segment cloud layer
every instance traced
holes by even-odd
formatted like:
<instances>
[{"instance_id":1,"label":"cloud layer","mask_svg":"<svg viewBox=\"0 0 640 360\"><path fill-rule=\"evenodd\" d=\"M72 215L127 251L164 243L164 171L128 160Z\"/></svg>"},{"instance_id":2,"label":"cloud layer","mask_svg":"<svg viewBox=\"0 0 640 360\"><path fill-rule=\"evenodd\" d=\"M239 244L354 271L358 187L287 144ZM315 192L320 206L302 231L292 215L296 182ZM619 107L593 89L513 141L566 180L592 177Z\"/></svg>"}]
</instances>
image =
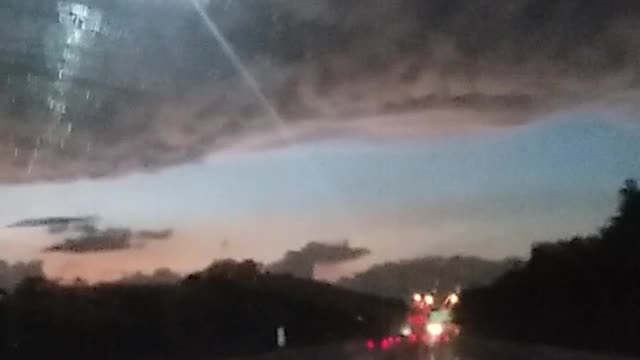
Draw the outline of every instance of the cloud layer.
<instances>
[{"instance_id":1,"label":"cloud layer","mask_svg":"<svg viewBox=\"0 0 640 360\"><path fill-rule=\"evenodd\" d=\"M245 64L278 116L263 107L194 10L180 2L136 2L104 0L65 2L35 1L11 1L0 12L0 111L0 182L9 183L107 176L137 170L153 169L195 160L211 152L229 148L277 146L335 136L400 139L426 134L520 124L550 112L587 106L637 111L640 61L640 4L633 0L596 1L510 0L438 0L366 1L319 0L312 3L289 0L208 1L206 10ZM152 21L137 21L141 15Z\"/></svg>"},{"instance_id":2,"label":"cloud layer","mask_svg":"<svg viewBox=\"0 0 640 360\"><path fill-rule=\"evenodd\" d=\"M314 269L317 264L337 264L358 259L370 253L369 249L358 247L351 247L347 241L341 243L326 243L312 242L307 244L299 250L288 251L281 259L267 266L267 270L274 273L287 273L302 278L314 278Z\"/></svg>"},{"instance_id":3,"label":"cloud layer","mask_svg":"<svg viewBox=\"0 0 640 360\"><path fill-rule=\"evenodd\" d=\"M26 227L45 227L50 235L55 236L59 235L65 237L62 241L45 248L44 252L87 253L117 251L144 247L148 242L168 239L173 236L173 229L149 230L148 229L135 231L128 228L109 227L101 228L96 225L100 218L90 216L81 217L51 217L23 219L8 226L9 228Z\"/></svg>"},{"instance_id":4,"label":"cloud layer","mask_svg":"<svg viewBox=\"0 0 640 360\"><path fill-rule=\"evenodd\" d=\"M104 252L126 250L134 248L143 248L149 241L166 240L172 236L172 230L168 229L158 231L146 230L134 232L126 228L113 228L99 229L91 225L87 225L80 229L78 234L64 239L63 241L48 247L43 251L48 252L83 253L87 253Z\"/></svg>"},{"instance_id":5,"label":"cloud layer","mask_svg":"<svg viewBox=\"0 0 640 360\"><path fill-rule=\"evenodd\" d=\"M111 228L103 230L99 230L95 228L88 228L81 234L76 237L63 239L63 241L46 248L44 252L58 252L81 253L124 250L132 247L132 235L131 231L127 229Z\"/></svg>"},{"instance_id":6,"label":"cloud layer","mask_svg":"<svg viewBox=\"0 0 640 360\"><path fill-rule=\"evenodd\" d=\"M77 227L92 226L97 219L96 217L84 216L86 217L50 217L40 218L24 219L11 224L6 227L11 228L18 228L41 227L46 227L50 234L60 234L68 231L72 227L76 226Z\"/></svg>"}]
</instances>

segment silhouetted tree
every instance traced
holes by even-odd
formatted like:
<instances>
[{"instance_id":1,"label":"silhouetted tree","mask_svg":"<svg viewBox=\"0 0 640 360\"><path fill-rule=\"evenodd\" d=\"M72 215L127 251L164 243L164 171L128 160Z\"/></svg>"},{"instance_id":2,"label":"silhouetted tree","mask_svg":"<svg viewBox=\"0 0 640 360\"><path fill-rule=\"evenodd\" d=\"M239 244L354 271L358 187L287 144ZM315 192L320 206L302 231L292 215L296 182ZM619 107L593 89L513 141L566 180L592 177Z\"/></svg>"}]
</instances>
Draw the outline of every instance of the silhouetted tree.
<instances>
[{"instance_id":1,"label":"silhouetted tree","mask_svg":"<svg viewBox=\"0 0 640 360\"><path fill-rule=\"evenodd\" d=\"M230 259L217 261L208 266L202 273L202 275L209 278L213 278L233 280L247 280L254 279L260 274L260 265L252 260L244 260L240 262Z\"/></svg>"},{"instance_id":2,"label":"silhouetted tree","mask_svg":"<svg viewBox=\"0 0 640 360\"><path fill-rule=\"evenodd\" d=\"M640 345L637 341L637 336L640 332L640 287L636 281L640 276L640 190L636 181L630 179L625 182L619 193L619 204L617 212L597 234L549 243L540 243L533 246L530 258L522 268L508 273L489 286L468 291L464 295L464 301L458 311L458 316L470 329L481 334L613 351L640 353Z\"/></svg>"},{"instance_id":3,"label":"silhouetted tree","mask_svg":"<svg viewBox=\"0 0 640 360\"><path fill-rule=\"evenodd\" d=\"M0 304L0 316L5 316L8 332L4 344L12 344L4 351L10 351L8 358L29 358L102 359L125 358L139 359L156 358L212 358L261 352L275 348L275 329L282 325L287 327L288 343L293 346L342 339L346 337L372 335L386 333L390 324L404 312L402 303L356 293L314 281L261 273L259 264L249 259L241 262L226 260L214 263L201 272L193 274L183 281L171 284L153 283L138 284L118 283L94 285L78 282L68 285L60 285L40 277L24 279Z\"/></svg>"},{"instance_id":4,"label":"silhouetted tree","mask_svg":"<svg viewBox=\"0 0 640 360\"><path fill-rule=\"evenodd\" d=\"M415 291L429 291L435 288L439 291L444 293L455 290L458 286L465 287L479 286L488 284L510 269L521 267L521 259L507 259L503 261L494 261L468 256L455 256L450 258L434 256L426 257L387 263L376 265L365 271L348 278L343 278L337 284L355 290L383 296L405 299Z\"/></svg>"}]
</instances>

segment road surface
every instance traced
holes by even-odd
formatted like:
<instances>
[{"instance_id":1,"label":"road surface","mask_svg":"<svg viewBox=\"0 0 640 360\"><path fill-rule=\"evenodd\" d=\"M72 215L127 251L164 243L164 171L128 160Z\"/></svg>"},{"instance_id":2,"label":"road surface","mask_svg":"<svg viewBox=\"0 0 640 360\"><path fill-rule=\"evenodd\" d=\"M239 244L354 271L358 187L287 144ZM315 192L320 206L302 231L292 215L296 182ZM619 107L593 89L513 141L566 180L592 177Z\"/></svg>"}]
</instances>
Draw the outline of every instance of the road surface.
<instances>
[{"instance_id":1,"label":"road surface","mask_svg":"<svg viewBox=\"0 0 640 360\"><path fill-rule=\"evenodd\" d=\"M461 338L454 343L431 351L416 352L401 346L385 350L368 350L365 342L352 342L344 344L293 350L287 350L252 358L244 358L241 360L295 360L299 359L310 360L504 360L586 360L632 360L632 357L615 356L568 350L545 346L521 345L465 338Z\"/></svg>"}]
</instances>

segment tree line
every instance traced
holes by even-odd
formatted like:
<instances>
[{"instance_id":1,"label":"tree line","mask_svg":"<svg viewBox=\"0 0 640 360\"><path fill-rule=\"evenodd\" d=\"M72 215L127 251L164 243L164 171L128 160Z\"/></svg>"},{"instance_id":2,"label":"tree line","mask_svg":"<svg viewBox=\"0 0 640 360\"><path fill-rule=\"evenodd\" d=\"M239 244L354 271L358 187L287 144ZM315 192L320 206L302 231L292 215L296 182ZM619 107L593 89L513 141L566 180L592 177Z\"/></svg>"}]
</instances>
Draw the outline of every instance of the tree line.
<instances>
[{"instance_id":1,"label":"tree line","mask_svg":"<svg viewBox=\"0 0 640 360\"><path fill-rule=\"evenodd\" d=\"M502 260L489 260L471 256L455 256L449 257L433 256L422 257L379 264L353 276L340 279L337 284L346 288L387 297L406 299L413 293L431 291L436 290L445 294L458 288L465 288L486 285L494 281L509 269L519 266L521 260L516 258L509 258Z\"/></svg>"},{"instance_id":2,"label":"tree line","mask_svg":"<svg viewBox=\"0 0 640 360\"><path fill-rule=\"evenodd\" d=\"M587 236L577 236L570 239L537 244L532 247L530 259L522 266L505 274L491 285L466 291L457 315L468 331L483 335L597 350L608 352L640 353L640 257L640 190L636 180L627 180L619 191L619 201L617 211L598 232Z\"/></svg>"},{"instance_id":3,"label":"tree line","mask_svg":"<svg viewBox=\"0 0 640 360\"><path fill-rule=\"evenodd\" d=\"M45 358L112 359L215 358L264 352L276 349L276 328L285 327L289 347L335 341L362 336L374 336L388 333L390 325L400 320L405 307L401 302L353 292L326 284L284 275L275 275L261 272L256 262L227 260L214 263L205 270L190 275L177 284L131 284L119 283L92 285L80 283L65 286L40 278L28 278L0 300L1 350L11 358L38 359Z\"/></svg>"}]
</instances>

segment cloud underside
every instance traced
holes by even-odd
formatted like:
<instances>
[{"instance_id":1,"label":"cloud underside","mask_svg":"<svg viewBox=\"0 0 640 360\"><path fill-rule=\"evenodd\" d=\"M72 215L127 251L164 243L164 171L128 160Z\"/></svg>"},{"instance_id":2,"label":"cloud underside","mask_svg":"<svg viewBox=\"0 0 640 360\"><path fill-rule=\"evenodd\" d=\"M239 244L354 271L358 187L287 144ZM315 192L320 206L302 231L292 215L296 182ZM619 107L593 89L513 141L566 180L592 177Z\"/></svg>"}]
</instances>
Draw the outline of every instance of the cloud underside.
<instances>
[{"instance_id":1,"label":"cloud underside","mask_svg":"<svg viewBox=\"0 0 640 360\"><path fill-rule=\"evenodd\" d=\"M640 5L636 1L622 0L605 3L583 0L569 2L522 0L462 1L440 0L369 1L365 3L331 0L308 2L278 0L233 2L212 0L207 10L258 84L276 116L256 96L192 9L147 3L106 2L94 1L88 14L99 13L101 38L81 29L78 44L69 44L63 20L59 33L39 30L2 36L5 43L49 39L55 46L27 54L16 47L0 46L1 59L0 72L12 78L0 86L0 182L11 183L107 176L186 163L213 152L231 149L259 149L329 138L404 139L434 134L514 126L553 112L591 106L635 112L638 96L640 60ZM158 20L134 27L129 6L146 6L146 13ZM27 24L31 13L17 12L12 24Z\"/></svg>"},{"instance_id":2,"label":"cloud underside","mask_svg":"<svg viewBox=\"0 0 640 360\"><path fill-rule=\"evenodd\" d=\"M44 252L79 253L93 253L119 251L145 247L150 241L164 240L169 239L174 232L170 229L156 231L152 230L145 230L134 232L129 229L123 228L113 228L99 229L89 224L72 237L68 237L61 241L44 249Z\"/></svg>"},{"instance_id":3,"label":"cloud underside","mask_svg":"<svg viewBox=\"0 0 640 360\"><path fill-rule=\"evenodd\" d=\"M113 228L99 229L92 225L87 225L82 228L77 230L76 234L44 249L44 252L76 253L80 254L119 251L133 249L140 249L148 245L149 242L160 240L168 240L173 234L173 230L169 229L159 230L150 230L132 231L126 228Z\"/></svg>"},{"instance_id":4,"label":"cloud underside","mask_svg":"<svg viewBox=\"0 0 640 360\"><path fill-rule=\"evenodd\" d=\"M77 237L72 238L68 238L61 242L46 248L44 252L58 252L79 253L102 252L128 249L132 247L132 235L130 231L126 229L107 229L107 230L88 232Z\"/></svg>"},{"instance_id":5,"label":"cloud underside","mask_svg":"<svg viewBox=\"0 0 640 360\"><path fill-rule=\"evenodd\" d=\"M149 242L170 239L173 235L173 229L150 230L146 229L134 231L128 228L115 228L111 227L101 228L96 225L100 219L92 216L72 217L59 217L30 218L18 221L7 226L11 228L45 228L51 236L61 236L63 240L45 248L43 252L82 253L111 252L145 247Z\"/></svg>"},{"instance_id":6,"label":"cloud underside","mask_svg":"<svg viewBox=\"0 0 640 360\"><path fill-rule=\"evenodd\" d=\"M325 265L333 265L355 260L363 257L369 254L370 250L363 248L350 246L348 242L340 243L326 243L312 242L307 244L299 250L293 250L289 251L279 260L267 266L267 270L274 273L285 273L304 278L313 278L315 266L320 264Z\"/></svg>"},{"instance_id":7,"label":"cloud underside","mask_svg":"<svg viewBox=\"0 0 640 360\"><path fill-rule=\"evenodd\" d=\"M24 219L13 223L7 226L9 228L18 228L41 227L46 227L50 233L61 233L67 231L70 226L92 224L98 219L90 216L84 216L82 217L56 217L34 218Z\"/></svg>"}]
</instances>

